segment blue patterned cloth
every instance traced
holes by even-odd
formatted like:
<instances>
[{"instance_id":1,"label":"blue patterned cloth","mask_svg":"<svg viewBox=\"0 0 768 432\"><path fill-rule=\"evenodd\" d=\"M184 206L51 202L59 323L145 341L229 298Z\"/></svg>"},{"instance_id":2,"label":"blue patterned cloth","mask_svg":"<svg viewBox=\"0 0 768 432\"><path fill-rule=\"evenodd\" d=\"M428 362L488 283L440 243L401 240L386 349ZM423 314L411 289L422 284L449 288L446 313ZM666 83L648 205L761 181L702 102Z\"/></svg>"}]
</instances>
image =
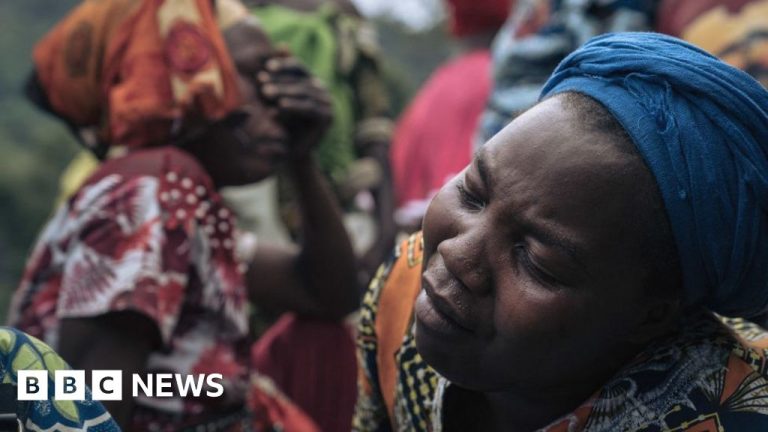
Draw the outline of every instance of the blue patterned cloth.
<instances>
[{"instance_id":1,"label":"blue patterned cloth","mask_svg":"<svg viewBox=\"0 0 768 432\"><path fill-rule=\"evenodd\" d=\"M602 103L626 129L654 176L661 192L680 256L686 299L689 303L702 304L714 311L727 316L750 316L763 312L768 304L768 91L746 73L726 64L702 50L676 38L653 33L626 33L596 37L562 62L544 88L542 98L569 90L588 95Z\"/></svg>"},{"instance_id":2,"label":"blue patterned cloth","mask_svg":"<svg viewBox=\"0 0 768 432\"><path fill-rule=\"evenodd\" d=\"M49 400L28 402L23 410L16 413L27 431L55 431L120 432L120 429L100 402L91 400L90 390L86 390L86 401L66 401L53 399L54 391L53 375L55 371L69 368L65 361L45 343L20 331L7 327L0 327L0 371L3 383L16 384L18 370L47 370L49 374L48 392L49 390Z\"/></svg>"}]
</instances>

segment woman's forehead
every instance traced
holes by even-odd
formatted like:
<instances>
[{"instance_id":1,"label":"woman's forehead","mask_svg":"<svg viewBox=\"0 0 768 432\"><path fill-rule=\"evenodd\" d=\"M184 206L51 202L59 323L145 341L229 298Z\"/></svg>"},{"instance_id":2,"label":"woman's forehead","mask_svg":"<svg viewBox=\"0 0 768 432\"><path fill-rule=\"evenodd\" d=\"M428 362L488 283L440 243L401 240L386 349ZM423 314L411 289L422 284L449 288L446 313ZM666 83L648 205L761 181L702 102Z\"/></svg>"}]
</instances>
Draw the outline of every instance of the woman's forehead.
<instances>
[{"instance_id":1,"label":"woman's forehead","mask_svg":"<svg viewBox=\"0 0 768 432\"><path fill-rule=\"evenodd\" d=\"M562 105L556 102L532 109L512 123L476 153L471 170L476 179L486 185L488 192L497 203L500 213L571 227L590 238L592 229L603 231L609 225L616 225L634 209L635 184L632 179L634 171L633 160L613 146L605 134L583 130L574 121L574 116L562 110Z\"/></svg>"},{"instance_id":2,"label":"woman's forehead","mask_svg":"<svg viewBox=\"0 0 768 432\"><path fill-rule=\"evenodd\" d=\"M519 116L477 152L476 157L481 157L490 175L502 175L513 170L531 171L544 178L570 172L577 172L581 174L612 175L621 174L633 160L612 143L612 136L581 126L578 114L571 112L557 97L543 101Z\"/></svg>"}]
</instances>

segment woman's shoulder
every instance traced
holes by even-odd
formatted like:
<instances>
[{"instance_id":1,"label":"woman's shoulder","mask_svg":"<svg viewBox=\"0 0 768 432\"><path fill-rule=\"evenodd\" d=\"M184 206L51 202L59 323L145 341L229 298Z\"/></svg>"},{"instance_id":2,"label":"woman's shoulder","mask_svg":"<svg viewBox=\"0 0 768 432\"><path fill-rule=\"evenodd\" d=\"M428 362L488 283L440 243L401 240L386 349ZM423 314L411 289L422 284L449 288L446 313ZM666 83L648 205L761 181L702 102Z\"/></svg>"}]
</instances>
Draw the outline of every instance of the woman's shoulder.
<instances>
[{"instance_id":1,"label":"woman's shoulder","mask_svg":"<svg viewBox=\"0 0 768 432\"><path fill-rule=\"evenodd\" d=\"M761 326L751 321L741 318L734 318L720 317L720 320L730 329L734 332L734 333L744 344L753 349L757 349L764 350L768 349L768 331Z\"/></svg>"},{"instance_id":2,"label":"woman's shoulder","mask_svg":"<svg viewBox=\"0 0 768 432\"><path fill-rule=\"evenodd\" d=\"M89 182L93 180L116 174L126 177L152 177L160 179L187 178L191 181L211 187L212 183L210 178L204 168L192 155L181 149L173 146L164 146L160 147L135 150L121 156L105 161L93 175Z\"/></svg>"},{"instance_id":3,"label":"woman's shoulder","mask_svg":"<svg viewBox=\"0 0 768 432\"><path fill-rule=\"evenodd\" d=\"M682 332L664 341L654 344L604 386L597 397L589 402L587 430L633 430L645 432L661 430L704 430L739 431L768 430L768 365L767 357L768 335L765 330L745 320L723 318L707 312L686 320Z\"/></svg>"},{"instance_id":4,"label":"woman's shoulder","mask_svg":"<svg viewBox=\"0 0 768 432\"><path fill-rule=\"evenodd\" d=\"M389 259L379 267L364 296L360 313L358 338L361 348L372 351L397 351L411 324L415 300L420 288L423 248L422 234L418 232L410 236L398 245Z\"/></svg>"},{"instance_id":5,"label":"woman's shoulder","mask_svg":"<svg viewBox=\"0 0 768 432\"><path fill-rule=\"evenodd\" d=\"M355 415L354 430L376 430L386 424L426 424L428 412L427 406L431 400L436 378L434 374L417 354L412 332L414 303L421 287L423 244L421 232L409 237L397 246L390 259L380 267L364 297L358 329L358 351L361 373L360 392Z\"/></svg>"},{"instance_id":6,"label":"woman's shoulder","mask_svg":"<svg viewBox=\"0 0 768 432\"><path fill-rule=\"evenodd\" d=\"M194 157L182 150L171 146L136 150L121 156L103 162L85 181L71 198L70 207L77 208L93 205L97 202L118 202L140 194L146 203L155 202L160 208L194 210L195 205L218 196L210 176Z\"/></svg>"},{"instance_id":7,"label":"woman's shoulder","mask_svg":"<svg viewBox=\"0 0 768 432\"><path fill-rule=\"evenodd\" d=\"M160 221L167 230L182 227L188 234L196 226L209 225L225 223L226 227L232 226L231 213L226 207L207 173L193 157L180 149L169 147L138 150L105 162L93 173L67 202L64 209L68 219L80 223L98 222L113 216L122 231L126 229L125 222L132 226L140 226L143 222Z\"/></svg>"}]
</instances>

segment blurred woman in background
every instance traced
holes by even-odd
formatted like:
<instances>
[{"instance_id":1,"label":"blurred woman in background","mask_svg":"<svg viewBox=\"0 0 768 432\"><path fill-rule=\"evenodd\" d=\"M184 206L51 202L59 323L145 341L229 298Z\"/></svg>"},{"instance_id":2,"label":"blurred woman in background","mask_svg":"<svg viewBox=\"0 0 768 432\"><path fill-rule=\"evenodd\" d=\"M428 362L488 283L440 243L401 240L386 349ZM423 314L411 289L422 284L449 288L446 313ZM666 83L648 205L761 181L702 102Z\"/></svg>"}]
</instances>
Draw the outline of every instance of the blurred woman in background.
<instances>
[{"instance_id":1,"label":"blurred woman in background","mask_svg":"<svg viewBox=\"0 0 768 432\"><path fill-rule=\"evenodd\" d=\"M485 110L482 115L474 142L475 149L484 144L517 116L535 104L545 82L560 61L591 38L601 34L613 32L645 31L652 30L659 2L653 0L518 0L508 19L493 42L492 53L492 90Z\"/></svg>"},{"instance_id":2,"label":"blurred woman in background","mask_svg":"<svg viewBox=\"0 0 768 432\"><path fill-rule=\"evenodd\" d=\"M41 233L11 307L10 323L52 344L76 369L122 369L127 384L131 373L223 374L224 398L130 398L130 385L124 385L123 401L105 403L124 430L167 431L202 425L207 430L230 430L249 421L268 428L273 412L292 413L279 421L290 430L313 430L314 424L296 409L266 411L265 392L251 391L252 410L245 412L246 386L264 383L248 369L248 300L331 321L340 320L357 306L355 261L336 203L310 153L332 120L328 94L291 56L275 51L262 31L240 4L231 0L173 2L169 1L111 0L82 3L38 44L35 51L35 74L30 88L40 104L67 122L94 152L107 159L62 206ZM262 244L237 245L234 216L217 194L220 187L259 181L283 163L293 179L306 223L300 248L272 248ZM275 397L277 407L291 405L281 397Z\"/></svg>"},{"instance_id":3,"label":"blurred woman in background","mask_svg":"<svg viewBox=\"0 0 768 432\"><path fill-rule=\"evenodd\" d=\"M285 47L325 84L331 94L334 121L316 149L319 165L328 178L345 213L345 221L356 252L360 259L359 280L367 284L379 264L389 253L394 245L396 231L393 220L394 202L388 152L393 128L390 99L384 80L383 64L375 27L361 15L350 0L252 0L247 2L269 36L276 45ZM278 191L269 196L270 200L279 200L280 219L292 235L300 234L302 221L298 213L293 191L282 176L278 175Z\"/></svg>"},{"instance_id":4,"label":"blurred woman in background","mask_svg":"<svg viewBox=\"0 0 768 432\"><path fill-rule=\"evenodd\" d=\"M491 89L491 64L490 45L496 33L505 21L514 2L509 0L449 0L444 2L448 10L450 32L458 51L457 55L437 69L415 97L398 123L390 154L392 161L397 207L395 219L399 227L410 233L420 228L422 219L430 200L444 184L461 171L470 161L473 148L473 138Z\"/></svg>"}]
</instances>

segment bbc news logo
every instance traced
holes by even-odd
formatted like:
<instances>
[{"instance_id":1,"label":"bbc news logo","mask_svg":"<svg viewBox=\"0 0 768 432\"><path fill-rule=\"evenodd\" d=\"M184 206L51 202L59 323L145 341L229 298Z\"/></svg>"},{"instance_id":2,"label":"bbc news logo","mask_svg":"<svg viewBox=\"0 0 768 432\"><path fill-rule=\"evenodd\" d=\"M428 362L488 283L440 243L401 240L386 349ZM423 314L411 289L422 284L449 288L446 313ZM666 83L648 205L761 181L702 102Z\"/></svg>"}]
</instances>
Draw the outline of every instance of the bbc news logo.
<instances>
[{"instance_id":1,"label":"bbc news logo","mask_svg":"<svg viewBox=\"0 0 768 432\"><path fill-rule=\"evenodd\" d=\"M207 374L189 375L165 373L144 375L133 374L131 380L131 395L135 398L140 396L161 398L180 397L200 397L204 395L213 398L223 396L222 374ZM24 401L49 400L49 372L45 370L18 370L17 375L17 399ZM91 400L108 401L123 400L123 372L118 370L94 370L91 374ZM84 401L86 385L85 370L60 370L54 372L54 399L61 400Z\"/></svg>"}]
</instances>

